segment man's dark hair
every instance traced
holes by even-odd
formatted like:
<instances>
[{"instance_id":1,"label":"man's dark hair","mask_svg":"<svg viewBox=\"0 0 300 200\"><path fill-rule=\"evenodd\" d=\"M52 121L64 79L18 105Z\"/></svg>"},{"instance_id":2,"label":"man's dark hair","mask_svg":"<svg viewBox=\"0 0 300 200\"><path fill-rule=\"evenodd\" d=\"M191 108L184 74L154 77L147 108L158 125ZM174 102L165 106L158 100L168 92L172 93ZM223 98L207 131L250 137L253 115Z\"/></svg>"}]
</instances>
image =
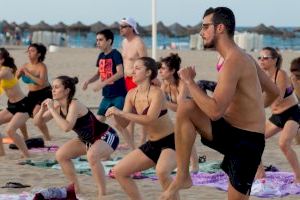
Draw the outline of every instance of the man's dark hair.
<instances>
[{"instance_id":1,"label":"man's dark hair","mask_svg":"<svg viewBox=\"0 0 300 200\"><path fill-rule=\"evenodd\" d=\"M235 26L235 18L234 14L231 9L230 9L226 7L219 7L215 8L209 7L205 12L203 18L211 14L213 14L212 21L215 25L222 24L224 24L226 28L227 32L230 37L232 37L234 36Z\"/></svg>"},{"instance_id":2,"label":"man's dark hair","mask_svg":"<svg viewBox=\"0 0 300 200\"><path fill-rule=\"evenodd\" d=\"M111 40L111 45L113 45L114 40L114 36L113 32L109 29L106 29L102 30L96 33L96 35L100 35L99 34L104 36L106 40L112 39Z\"/></svg>"}]
</instances>

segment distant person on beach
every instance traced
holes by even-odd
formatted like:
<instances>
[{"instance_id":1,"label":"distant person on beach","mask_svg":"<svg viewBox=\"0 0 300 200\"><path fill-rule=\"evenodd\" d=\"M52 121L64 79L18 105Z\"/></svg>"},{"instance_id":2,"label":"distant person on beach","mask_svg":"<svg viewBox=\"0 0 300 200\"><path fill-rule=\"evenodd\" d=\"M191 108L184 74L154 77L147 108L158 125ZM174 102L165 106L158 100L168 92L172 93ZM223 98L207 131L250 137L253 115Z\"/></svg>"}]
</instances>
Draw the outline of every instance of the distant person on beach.
<instances>
[{"instance_id":1,"label":"distant person on beach","mask_svg":"<svg viewBox=\"0 0 300 200\"><path fill-rule=\"evenodd\" d=\"M282 152L283 152L292 168L295 175L295 183L300 183L300 166L299 161L295 152L292 147L292 142L295 137L299 134L300 110L298 105L298 101L295 95L292 83L288 75L281 67L282 61L282 57L277 50L271 47L264 47L260 52L258 59L260 67L261 67L277 86L280 92L280 96L274 101L270 107L271 109L272 115L266 123L265 138L268 139L280 131L279 142L279 146ZM261 178L265 177L264 167L261 164L257 173L257 178Z\"/></svg>"},{"instance_id":2,"label":"distant person on beach","mask_svg":"<svg viewBox=\"0 0 300 200\"><path fill-rule=\"evenodd\" d=\"M123 62L122 57L119 51L115 49L112 49L113 42L114 40L114 36L111 30L107 29L97 32L96 37L97 47L102 51L99 55L96 64L98 68L93 76L84 82L82 87L83 91L87 89L89 84L96 82L96 83L93 89L96 93L101 89L103 98L99 106L97 113L97 119L103 123L106 119L105 114L108 108L114 106L119 109L123 109L125 98L127 92L125 86L124 75ZM124 137L125 141L129 144L132 149L134 149L134 145L132 141L126 128L122 128L117 124L115 124L116 129L121 132Z\"/></svg>"},{"instance_id":3,"label":"distant person on beach","mask_svg":"<svg viewBox=\"0 0 300 200\"><path fill-rule=\"evenodd\" d=\"M17 69L13 59L5 48L0 48L0 94L5 93L8 99L7 104L7 108L0 111L0 125L6 123L7 123L6 129L6 133L13 141L21 152L23 157L25 158L29 157L29 153L26 145L24 139L17 134L16 130L25 126L25 124L32 112L33 107L31 105L28 99L22 91L19 85L18 80L15 76ZM2 142L2 137L0 134L0 156L6 155L5 154Z\"/></svg>"},{"instance_id":4,"label":"distant person on beach","mask_svg":"<svg viewBox=\"0 0 300 200\"><path fill-rule=\"evenodd\" d=\"M123 18L120 22L120 35L124 37L124 38L121 45L121 50L124 63L125 80L126 86L127 91L128 91L136 87L136 82L135 84L132 77L133 75L134 62L139 58L142 57L147 56L147 51L145 43L139 35L139 33L137 29L137 24L136 22L133 18L129 17L127 18ZM130 123L128 127L128 131L131 135L131 139L134 144L134 123ZM140 145L146 141L146 135L145 130L142 130Z\"/></svg>"},{"instance_id":5,"label":"distant person on beach","mask_svg":"<svg viewBox=\"0 0 300 200\"><path fill-rule=\"evenodd\" d=\"M64 132L68 132L72 130L76 132L78 136L65 143L56 153L56 158L62 168L63 172L70 182L74 184L76 193L80 193L80 188L73 163L71 159L77 158L82 155L86 155L99 193L99 199L106 194L105 173L102 165L100 159L109 157L117 147L119 139L115 131L108 125L97 120L93 113L84 105L76 99L74 97L76 90L75 86L78 82L77 78L71 78L67 76L59 76L53 81L52 88L53 99L47 99L43 102L40 110L34 118L35 124L45 123L53 118L58 125Z\"/></svg>"},{"instance_id":6,"label":"distant person on beach","mask_svg":"<svg viewBox=\"0 0 300 200\"><path fill-rule=\"evenodd\" d=\"M297 97L299 103L300 99L300 57L297 58L293 59L290 66L290 70L291 74L290 78L294 89L294 91ZM296 143L296 144L300 145L300 134L297 134L296 139L295 137Z\"/></svg>"},{"instance_id":7,"label":"distant person on beach","mask_svg":"<svg viewBox=\"0 0 300 200\"><path fill-rule=\"evenodd\" d=\"M24 83L27 84L29 92L27 94L29 101L32 105L34 109L31 117L34 117L37 112L39 111L41 104L44 100L48 98L52 98L51 88L50 84L48 80L48 74L47 67L44 63L45 56L47 51L46 47L42 44L32 43L34 44L29 45L27 52L28 54L29 62L24 64L23 66L19 68L16 74L17 78L21 78ZM47 126L44 122L40 124L36 124L43 134L45 140L52 140Z\"/></svg>"},{"instance_id":8,"label":"distant person on beach","mask_svg":"<svg viewBox=\"0 0 300 200\"><path fill-rule=\"evenodd\" d=\"M175 112L177 111L178 102L182 101L186 98L188 97L188 93L187 89L185 85L180 79L178 73L181 63L181 58L176 54L172 53L168 56L164 57L160 59L159 66L159 73L162 80L161 88L165 95L166 100L167 100L166 104L167 108ZM195 145L193 145L191 159L191 172L195 173L199 171L199 166L197 153Z\"/></svg>"},{"instance_id":9,"label":"distant person on beach","mask_svg":"<svg viewBox=\"0 0 300 200\"><path fill-rule=\"evenodd\" d=\"M122 159L111 171L131 200L138 200L143 198L131 176L133 174L150 168L155 166L156 174L164 191L172 181L171 172L176 168L174 134L174 126L167 112L168 112L164 95L160 88L152 85L150 81L157 77L158 70L155 60L149 57L141 57L135 61L134 67L132 72L133 80L137 85L137 87L129 91L126 97L125 104L123 110L120 110L114 107L108 109L106 115L109 117L114 117L117 122L125 128L131 121L142 125L145 129L148 135L148 140L137 149L133 150Z\"/></svg>"},{"instance_id":10,"label":"distant person on beach","mask_svg":"<svg viewBox=\"0 0 300 200\"><path fill-rule=\"evenodd\" d=\"M204 47L207 48L216 49L224 59L222 69L218 74L217 85L212 96L209 96L199 88L195 81L196 72L194 67L188 67L182 68L179 72L179 76L188 88L192 99L188 99L179 103L177 110L177 120L175 130L175 142L176 146L177 170L176 178L162 195L160 199L174 199L175 195L180 189L192 187L192 182L189 171L189 160L197 132L201 134L201 139L202 143L220 152L224 157L221 167L229 176L228 199L248 199L257 168L260 163L265 144L264 134L265 130L265 116L264 105L270 105L278 95L278 89L259 67L253 58L252 58L236 45L233 39L235 28L235 18L233 12L227 7L208 8L204 13L202 27L200 33L203 39ZM264 101L262 90L264 90L269 98Z\"/></svg>"},{"instance_id":11,"label":"distant person on beach","mask_svg":"<svg viewBox=\"0 0 300 200\"><path fill-rule=\"evenodd\" d=\"M290 66L291 77L291 81L294 89L294 91L298 99L299 102L300 98L300 57L293 59Z\"/></svg>"}]
</instances>

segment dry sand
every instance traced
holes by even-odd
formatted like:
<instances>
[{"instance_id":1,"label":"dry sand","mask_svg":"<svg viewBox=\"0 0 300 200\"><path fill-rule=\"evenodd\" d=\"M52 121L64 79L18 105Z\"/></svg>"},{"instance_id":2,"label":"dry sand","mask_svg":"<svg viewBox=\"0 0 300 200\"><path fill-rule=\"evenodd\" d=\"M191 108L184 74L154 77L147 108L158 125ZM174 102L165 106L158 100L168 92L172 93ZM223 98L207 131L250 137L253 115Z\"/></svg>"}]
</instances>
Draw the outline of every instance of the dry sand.
<instances>
[{"instance_id":1,"label":"dry sand","mask_svg":"<svg viewBox=\"0 0 300 200\"><path fill-rule=\"evenodd\" d=\"M60 170L43 169L26 165L22 166L16 164L19 160L20 155L18 151L9 150L7 145L5 145L6 152L6 156L0 158L0 186L4 186L6 182L13 181L31 185L31 188L19 189L4 189L0 188L0 193L19 193L23 191L30 191L34 188L41 187L45 188L54 186L58 187L67 185L68 182ZM72 48L60 48L59 51L47 54L45 62L48 67L50 81L55 77L63 74L71 76L78 76L80 83L96 71L95 63L99 51L95 49ZM182 51L177 51L181 57L183 62L183 66L190 65L196 66L197 72L197 79L204 79L215 80L217 74L215 69L216 57L216 52L192 51ZM278 139L278 135L267 141L264 156L265 164L270 164L274 165L283 171L291 171L290 167L280 150L277 143ZM199 199L203 200L220 199L226 199L227 193L218 190L214 188L194 186L190 189L181 192L181 198L184 200ZM145 199L150 200L158 199L161 189L159 184L148 179L136 181ZM81 198L91 200L96 199L97 192L93 178L87 175L78 175L82 189ZM60 130L52 120L48 125L53 140L47 144L55 144L60 145L69 139L76 136L74 132L65 133ZM102 199L111 200L117 200L128 199L115 179L107 178L108 195ZM92 91L91 87L85 92L78 87L76 97L89 106L97 106L101 98L101 95ZM20 66L27 61L26 47L7 47L11 54L15 59L17 65ZM219 160L223 157L216 152L202 145L198 138L196 142L197 146L197 152L201 155L205 154L208 160ZM290 61L299 55L299 52L283 52L284 61L283 66L288 69ZM47 159L54 159L54 153L41 153L34 154L32 159L36 160ZM37 128L33 126L31 119L27 122L30 136L42 136ZM6 107L7 99L2 95L0 101L0 108ZM170 51L158 51L158 57L169 55ZM112 156L122 156L126 154L126 151L116 151ZM286 196L285 200L299 199L299 196ZM300 146L294 146L296 151L300 152ZM5 125L1 125L0 130L3 133ZM27 93L25 86L22 82L21 85ZM260 199L255 196L250 199ZM174 113L169 112L172 116L174 119ZM257 57L257 52L252 54ZM282 198L273 198L277 200Z\"/></svg>"}]
</instances>

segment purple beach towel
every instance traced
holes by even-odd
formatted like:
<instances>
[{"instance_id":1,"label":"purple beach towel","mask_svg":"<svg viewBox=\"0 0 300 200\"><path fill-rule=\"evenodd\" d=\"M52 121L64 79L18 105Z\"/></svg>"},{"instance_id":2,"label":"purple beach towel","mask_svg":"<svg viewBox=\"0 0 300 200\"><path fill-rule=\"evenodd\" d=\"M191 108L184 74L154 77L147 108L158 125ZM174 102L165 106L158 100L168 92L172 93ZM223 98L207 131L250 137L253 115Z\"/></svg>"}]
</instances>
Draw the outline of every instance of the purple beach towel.
<instances>
[{"instance_id":1,"label":"purple beach towel","mask_svg":"<svg viewBox=\"0 0 300 200\"><path fill-rule=\"evenodd\" d=\"M300 195L300 184L293 183L294 177L293 173L287 172L266 172L266 178L257 180L253 183L251 191L251 195L263 198L280 197L291 195ZM228 176L224 172L210 173L199 172L196 174L191 174L192 180L194 186L207 186L216 188L227 192L228 184ZM152 180L157 180L157 177L151 177Z\"/></svg>"}]
</instances>

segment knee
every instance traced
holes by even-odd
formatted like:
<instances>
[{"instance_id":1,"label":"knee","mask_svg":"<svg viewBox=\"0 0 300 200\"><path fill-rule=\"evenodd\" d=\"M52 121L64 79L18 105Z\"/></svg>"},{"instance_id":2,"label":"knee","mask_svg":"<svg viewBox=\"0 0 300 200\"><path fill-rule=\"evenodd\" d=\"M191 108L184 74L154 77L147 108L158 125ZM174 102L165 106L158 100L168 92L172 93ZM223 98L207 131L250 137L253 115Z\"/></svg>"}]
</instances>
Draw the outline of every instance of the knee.
<instances>
[{"instance_id":1,"label":"knee","mask_svg":"<svg viewBox=\"0 0 300 200\"><path fill-rule=\"evenodd\" d=\"M291 147L289 143L285 141L279 141L279 146L282 151L285 152L289 151Z\"/></svg>"},{"instance_id":2,"label":"knee","mask_svg":"<svg viewBox=\"0 0 300 200\"><path fill-rule=\"evenodd\" d=\"M193 101L191 100L187 100L183 102L182 102L179 104L178 105L176 115L177 117L184 116L187 114L188 114L194 111L195 109L195 105Z\"/></svg>"},{"instance_id":3,"label":"knee","mask_svg":"<svg viewBox=\"0 0 300 200\"><path fill-rule=\"evenodd\" d=\"M165 182L167 181L169 177L171 172L168 171L164 169L159 169L161 168L157 169L156 168L156 173L158 178L161 182Z\"/></svg>"},{"instance_id":4,"label":"knee","mask_svg":"<svg viewBox=\"0 0 300 200\"><path fill-rule=\"evenodd\" d=\"M87 159L89 163L91 166L96 165L99 161L100 163L100 160L97 156L92 153L88 152L87 155Z\"/></svg>"},{"instance_id":5,"label":"knee","mask_svg":"<svg viewBox=\"0 0 300 200\"><path fill-rule=\"evenodd\" d=\"M58 150L55 155L56 160L60 163L65 161L68 160L68 159L63 151L59 150Z\"/></svg>"},{"instance_id":6,"label":"knee","mask_svg":"<svg viewBox=\"0 0 300 200\"><path fill-rule=\"evenodd\" d=\"M9 128L7 129L6 130L6 134L10 137L14 137L16 133L16 130Z\"/></svg>"},{"instance_id":7,"label":"knee","mask_svg":"<svg viewBox=\"0 0 300 200\"><path fill-rule=\"evenodd\" d=\"M112 172L114 176L117 180L120 179L127 177L130 177L130 174L126 174L123 169L117 166L116 166L112 168Z\"/></svg>"}]
</instances>

